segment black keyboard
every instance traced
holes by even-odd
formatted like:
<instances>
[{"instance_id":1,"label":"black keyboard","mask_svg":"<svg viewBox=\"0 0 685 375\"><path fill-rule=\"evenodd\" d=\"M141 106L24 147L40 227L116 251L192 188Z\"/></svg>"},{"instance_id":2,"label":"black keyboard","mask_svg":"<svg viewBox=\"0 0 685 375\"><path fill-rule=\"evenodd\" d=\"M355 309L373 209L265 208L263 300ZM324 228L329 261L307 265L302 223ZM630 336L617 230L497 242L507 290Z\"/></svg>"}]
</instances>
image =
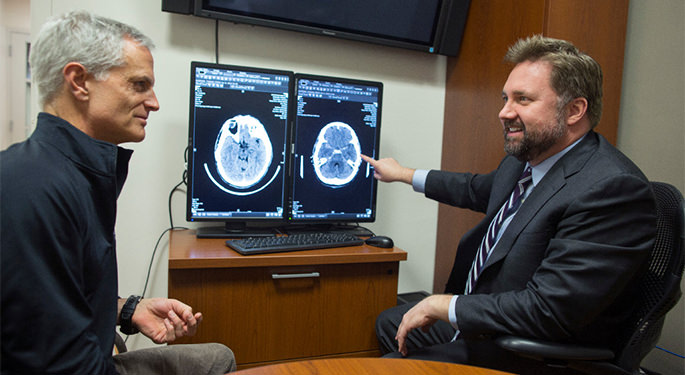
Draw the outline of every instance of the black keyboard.
<instances>
[{"instance_id":1,"label":"black keyboard","mask_svg":"<svg viewBox=\"0 0 685 375\"><path fill-rule=\"evenodd\" d=\"M294 251L335 247L356 246L361 245L365 242L358 237L347 233L320 233L305 233L274 237L251 237L226 241L227 246L244 255Z\"/></svg>"}]
</instances>

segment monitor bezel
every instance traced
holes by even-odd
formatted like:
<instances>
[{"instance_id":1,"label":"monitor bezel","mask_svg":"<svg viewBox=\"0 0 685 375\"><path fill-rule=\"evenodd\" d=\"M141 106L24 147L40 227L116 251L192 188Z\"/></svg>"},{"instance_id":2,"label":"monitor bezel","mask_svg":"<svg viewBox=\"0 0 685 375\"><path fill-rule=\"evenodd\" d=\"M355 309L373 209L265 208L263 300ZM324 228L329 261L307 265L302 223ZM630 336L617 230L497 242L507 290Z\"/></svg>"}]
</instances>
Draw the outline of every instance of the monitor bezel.
<instances>
[{"instance_id":1,"label":"monitor bezel","mask_svg":"<svg viewBox=\"0 0 685 375\"><path fill-rule=\"evenodd\" d=\"M374 147L375 155L366 155L374 158L378 158L380 147L380 141L382 116L383 82L344 77L303 73L295 73L291 108L292 112L291 143L292 147L291 152L291 174L289 184L289 195L288 222L294 224L329 224L334 225L338 223L344 224L349 223L368 223L375 222L377 211L377 200L378 180L371 176L373 189L372 194L372 214L367 218L350 217L348 218L309 218L295 217L292 215L293 203L293 191L295 167L295 137L297 129L297 113L296 109L298 105L297 101L298 83L301 79L317 80L364 85L378 88L378 106L376 128L376 137Z\"/></svg>"},{"instance_id":2,"label":"monitor bezel","mask_svg":"<svg viewBox=\"0 0 685 375\"><path fill-rule=\"evenodd\" d=\"M227 231L232 227L237 232L245 230L251 225L273 227L277 227L286 223L289 215L290 179L289 173L291 156L292 134L292 120L293 112L291 95L294 91L294 72L285 70L268 68L196 61L191 61L190 68L189 107L188 138L188 157L186 169L187 173L186 212L186 222L206 222L223 223ZM194 130L196 126L194 116L194 109L195 95L194 90L196 77L195 72L197 67L205 67L213 69L235 70L249 72L282 75L289 77L288 88L288 104L285 135L285 154L282 196L282 215L278 217L193 217L191 208L193 199L194 169L194 154L193 150L194 140Z\"/></svg>"}]
</instances>

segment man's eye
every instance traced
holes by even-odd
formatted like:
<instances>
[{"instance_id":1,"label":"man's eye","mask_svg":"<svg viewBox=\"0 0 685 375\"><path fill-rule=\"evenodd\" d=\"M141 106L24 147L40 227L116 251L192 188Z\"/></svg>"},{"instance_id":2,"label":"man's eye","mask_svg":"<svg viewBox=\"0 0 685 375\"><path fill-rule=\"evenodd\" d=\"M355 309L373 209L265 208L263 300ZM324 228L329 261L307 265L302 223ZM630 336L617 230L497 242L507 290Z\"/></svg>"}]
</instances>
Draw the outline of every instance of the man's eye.
<instances>
[{"instance_id":1,"label":"man's eye","mask_svg":"<svg viewBox=\"0 0 685 375\"><path fill-rule=\"evenodd\" d=\"M134 84L134 88L138 91L146 91L148 88L148 83L145 81L135 81Z\"/></svg>"}]
</instances>

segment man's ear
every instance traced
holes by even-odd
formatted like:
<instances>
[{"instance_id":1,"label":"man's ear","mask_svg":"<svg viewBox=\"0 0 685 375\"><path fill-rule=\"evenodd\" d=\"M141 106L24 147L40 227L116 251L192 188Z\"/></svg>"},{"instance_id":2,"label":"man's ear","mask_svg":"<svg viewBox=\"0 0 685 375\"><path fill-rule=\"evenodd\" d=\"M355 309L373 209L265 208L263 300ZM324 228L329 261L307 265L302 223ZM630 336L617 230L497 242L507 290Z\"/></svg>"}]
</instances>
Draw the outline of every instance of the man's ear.
<instances>
[{"instance_id":1,"label":"man's ear","mask_svg":"<svg viewBox=\"0 0 685 375\"><path fill-rule=\"evenodd\" d=\"M574 125L580 121L585 115L588 107L588 103L587 98L579 97L574 99L568 104L567 119L567 125Z\"/></svg>"},{"instance_id":2,"label":"man's ear","mask_svg":"<svg viewBox=\"0 0 685 375\"><path fill-rule=\"evenodd\" d=\"M79 63L73 62L69 62L63 69L63 73L67 88L67 89L73 96L75 98L80 101L85 101L89 99L89 93L86 82L89 77L89 74L85 67Z\"/></svg>"}]
</instances>

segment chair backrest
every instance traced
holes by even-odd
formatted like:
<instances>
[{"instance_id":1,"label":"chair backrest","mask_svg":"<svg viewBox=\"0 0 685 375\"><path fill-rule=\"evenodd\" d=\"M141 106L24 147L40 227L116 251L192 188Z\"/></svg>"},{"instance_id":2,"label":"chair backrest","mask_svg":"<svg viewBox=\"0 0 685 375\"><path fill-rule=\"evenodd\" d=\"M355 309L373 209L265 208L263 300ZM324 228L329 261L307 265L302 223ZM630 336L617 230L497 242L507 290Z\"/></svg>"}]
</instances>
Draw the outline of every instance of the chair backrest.
<instances>
[{"instance_id":1,"label":"chair backrest","mask_svg":"<svg viewBox=\"0 0 685 375\"><path fill-rule=\"evenodd\" d=\"M680 287L684 265L683 249L685 245L684 212L683 197L679 190L670 184L659 182L651 182L655 194L657 210L657 232L654 246L649 258L649 268L640 284L640 294L636 302L638 306L634 314L633 325L634 329L630 334L623 349L617 357L616 364L622 368L634 372L638 369L641 361L655 346L661 333L666 313L678 302L682 293Z\"/></svg>"}]
</instances>

